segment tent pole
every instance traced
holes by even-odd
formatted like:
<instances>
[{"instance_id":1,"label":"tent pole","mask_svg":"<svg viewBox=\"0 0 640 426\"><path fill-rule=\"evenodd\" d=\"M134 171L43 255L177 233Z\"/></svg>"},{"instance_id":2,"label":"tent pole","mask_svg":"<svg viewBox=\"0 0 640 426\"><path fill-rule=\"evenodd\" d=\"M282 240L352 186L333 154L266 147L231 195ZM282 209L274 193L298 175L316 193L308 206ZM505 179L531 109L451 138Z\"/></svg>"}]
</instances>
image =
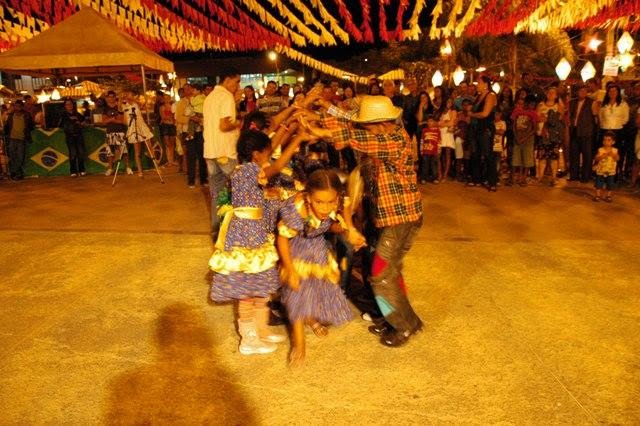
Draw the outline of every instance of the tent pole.
<instances>
[{"instance_id":1,"label":"tent pole","mask_svg":"<svg viewBox=\"0 0 640 426\"><path fill-rule=\"evenodd\" d=\"M144 65L141 65L142 84L143 86L143 94L145 103L144 107L145 105L146 118L148 125L151 125L151 123L149 115L149 110L147 107L147 90L146 85L145 70Z\"/></svg>"}]
</instances>

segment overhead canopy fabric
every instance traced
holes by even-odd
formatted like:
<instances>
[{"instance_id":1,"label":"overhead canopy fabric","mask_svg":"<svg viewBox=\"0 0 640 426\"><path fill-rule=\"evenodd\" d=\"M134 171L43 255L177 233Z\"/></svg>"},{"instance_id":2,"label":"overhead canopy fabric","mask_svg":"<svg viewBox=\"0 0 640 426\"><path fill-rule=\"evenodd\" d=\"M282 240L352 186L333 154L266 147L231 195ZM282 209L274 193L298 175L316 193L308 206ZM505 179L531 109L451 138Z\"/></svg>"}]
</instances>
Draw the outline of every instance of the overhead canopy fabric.
<instances>
[{"instance_id":1,"label":"overhead canopy fabric","mask_svg":"<svg viewBox=\"0 0 640 426\"><path fill-rule=\"evenodd\" d=\"M120 30L97 12L90 8L84 8L80 11L13 49L0 54L0 69L19 74L44 77L53 76L78 76L101 75L128 72L140 72L140 66L144 66L146 72L174 72L173 63L152 51L130 36Z\"/></svg>"}]
</instances>

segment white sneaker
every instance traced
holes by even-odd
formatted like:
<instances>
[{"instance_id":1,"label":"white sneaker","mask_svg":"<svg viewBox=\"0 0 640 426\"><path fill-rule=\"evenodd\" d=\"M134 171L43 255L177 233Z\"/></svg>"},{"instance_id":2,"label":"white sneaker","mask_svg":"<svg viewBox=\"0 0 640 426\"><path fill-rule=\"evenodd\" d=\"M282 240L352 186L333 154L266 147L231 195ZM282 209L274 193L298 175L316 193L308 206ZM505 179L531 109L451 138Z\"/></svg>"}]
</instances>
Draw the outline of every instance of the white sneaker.
<instances>
[{"instance_id":1,"label":"white sneaker","mask_svg":"<svg viewBox=\"0 0 640 426\"><path fill-rule=\"evenodd\" d=\"M361 317L363 320L368 322L372 322L372 319L369 313L363 313L361 316Z\"/></svg>"},{"instance_id":2,"label":"white sneaker","mask_svg":"<svg viewBox=\"0 0 640 426\"><path fill-rule=\"evenodd\" d=\"M126 174L129 175L133 175L133 172L131 168L129 167L127 167L126 170Z\"/></svg>"},{"instance_id":3,"label":"white sneaker","mask_svg":"<svg viewBox=\"0 0 640 426\"><path fill-rule=\"evenodd\" d=\"M70 177L74 177L74 178L78 176L76 173L72 173L70 176Z\"/></svg>"},{"instance_id":4,"label":"white sneaker","mask_svg":"<svg viewBox=\"0 0 640 426\"><path fill-rule=\"evenodd\" d=\"M113 170L114 169L108 168L105 173L105 176L111 176L109 175L113 174Z\"/></svg>"},{"instance_id":5,"label":"white sneaker","mask_svg":"<svg viewBox=\"0 0 640 426\"><path fill-rule=\"evenodd\" d=\"M86 172L80 172L80 176L86 176Z\"/></svg>"},{"instance_id":6,"label":"white sneaker","mask_svg":"<svg viewBox=\"0 0 640 426\"><path fill-rule=\"evenodd\" d=\"M239 348L240 353L244 355L259 354L267 354L276 351L277 347L275 344L263 341L258 337L254 322L243 322L239 321L238 324L241 337L241 342Z\"/></svg>"}]
</instances>

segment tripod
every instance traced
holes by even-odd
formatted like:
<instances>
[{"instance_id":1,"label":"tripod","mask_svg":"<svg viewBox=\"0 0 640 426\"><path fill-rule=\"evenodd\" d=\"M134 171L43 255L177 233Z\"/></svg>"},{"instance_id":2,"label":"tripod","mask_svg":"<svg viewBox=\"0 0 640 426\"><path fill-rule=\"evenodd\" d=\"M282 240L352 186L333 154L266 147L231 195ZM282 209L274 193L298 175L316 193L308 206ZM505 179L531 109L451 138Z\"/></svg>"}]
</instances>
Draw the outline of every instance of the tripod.
<instances>
[{"instance_id":1,"label":"tripod","mask_svg":"<svg viewBox=\"0 0 640 426\"><path fill-rule=\"evenodd\" d=\"M137 120L137 116L135 111L135 107L132 107L130 113L130 118L127 131L133 124L133 135L135 139L135 143L140 143L140 138L138 132ZM148 139L144 138L142 141L145 145L153 164L162 184L166 183L165 182L162 175L160 171L152 150L148 142ZM119 154L112 183L112 187L115 186L116 180L118 175L118 171L121 164L122 157L126 148L126 145L121 147ZM140 168L142 168L142 160L140 160ZM125 140L125 144L128 142L128 136Z\"/></svg>"}]
</instances>

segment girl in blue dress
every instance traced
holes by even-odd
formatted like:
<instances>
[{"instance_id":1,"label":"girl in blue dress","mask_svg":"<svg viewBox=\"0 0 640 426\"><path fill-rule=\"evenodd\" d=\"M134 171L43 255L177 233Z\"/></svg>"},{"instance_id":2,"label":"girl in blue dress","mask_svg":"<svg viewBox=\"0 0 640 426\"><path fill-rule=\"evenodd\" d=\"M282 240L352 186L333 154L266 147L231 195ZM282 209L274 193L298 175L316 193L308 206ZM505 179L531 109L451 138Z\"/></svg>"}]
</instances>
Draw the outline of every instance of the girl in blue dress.
<instances>
[{"instance_id":1,"label":"girl in blue dress","mask_svg":"<svg viewBox=\"0 0 640 426\"><path fill-rule=\"evenodd\" d=\"M345 233L348 239L357 246L362 245L362 236L337 214L342 185L337 174L333 170L319 169L309 175L305 191L289 199L279 213L281 218L278 227L277 245L281 260L281 274L287 285L282 290L282 300L287 309L289 319L292 324L292 347L289 359L291 366L297 366L302 364L305 354L304 326L308 324L319 338L327 335L326 325L340 325L352 319L352 313L345 296L340 287L340 272L332 250L325 238L326 232Z\"/></svg>"},{"instance_id":2,"label":"girl in blue dress","mask_svg":"<svg viewBox=\"0 0 640 426\"><path fill-rule=\"evenodd\" d=\"M262 132L253 130L242 133L237 144L237 150L239 165L231 176L231 196L232 208L226 213L221 225L215 250L208 264L214 273L210 293L211 299L216 302L238 300L238 328L241 338L239 349L240 353L245 355L270 353L276 350L276 343L284 340L284 336L272 332L267 325L269 312L266 304L270 295L279 288L280 282L277 268L278 256L274 244L274 237L267 223L270 214L264 211L266 207L263 188L269 178L278 173L288 162L297 149L301 141L307 138L307 134L301 133L294 137L284 150L280 158L273 163L269 164L272 148L271 140Z\"/></svg>"}]
</instances>

